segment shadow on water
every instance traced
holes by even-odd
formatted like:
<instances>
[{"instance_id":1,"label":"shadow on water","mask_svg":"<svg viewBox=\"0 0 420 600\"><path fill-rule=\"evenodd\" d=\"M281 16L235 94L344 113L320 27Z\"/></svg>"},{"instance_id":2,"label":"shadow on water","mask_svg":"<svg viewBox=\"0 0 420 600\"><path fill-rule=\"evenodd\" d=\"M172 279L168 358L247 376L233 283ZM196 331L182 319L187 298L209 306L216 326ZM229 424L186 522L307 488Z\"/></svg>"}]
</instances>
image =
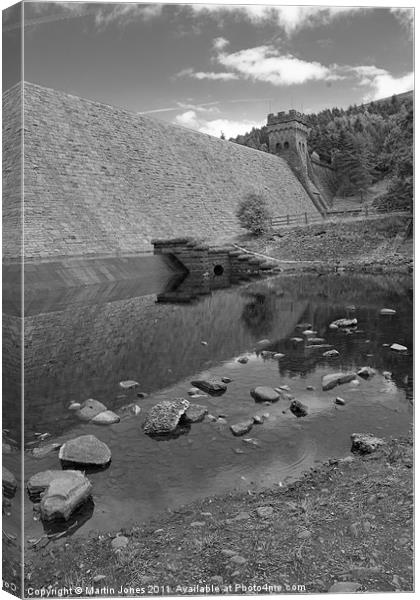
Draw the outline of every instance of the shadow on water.
<instances>
[{"instance_id":1,"label":"shadow on water","mask_svg":"<svg viewBox=\"0 0 420 600\"><path fill-rule=\"evenodd\" d=\"M29 453L38 432L49 432L49 441L61 442L83 434L93 434L110 446L113 459L106 472L89 473L95 492L95 509L82 530L118 528L156 513L208 495L234 489L257 489L296 476L316 460L348 454L350 433L365 430L380 435L398 435L407 432L412 422L412 283L409 277L310 275L281 276L202 294L196 302L158 302L155 294L115 298L64 307L48 304L49 310L25 317L25 436L27 444L25 467L27 477L41 470L59 467L55 452L39 461ZM146 412L160 400L186 397L192 381L225 376L232 380L223 396L206 396L198 399L212 417L165 438L165 445L144 434L142 426ZM109 427L80 422L67 405L93 397L121 415L121 421ZM249 391L259 385L287 385L294 397L309 407L309 416L297 419L289 410L290 401L283 399L269 406L256 404ZM17 434L21 419L15 403L19 377L11 349L7 361L4 427ZM323 393L320 384L323 375L340 370L356 370L367 364L379 371L373 378ZM267 412L270 418L246 435L248 442L232 436L228 426ZM338 358L327 358L307 340L298 324L309 323L317 338L340 352ZM352 303L358 323L353 334L328 328L332 321L347 314ZM267 350L285 355L274 361L271 353L254 352L257 340L270 339ZM6 335L18 329L17 316L7 315L3 323ZM31 507L25 507L28 534L36 535L38 525L32 522ZM140 407L140 416L128 416L122 408L135 401ZM140 382L138 389L122 390L118 382L130 379ZM396 341L409 349L405 356L392 352L388 346ZM383 307L396 309L396 315L382 317L378 312ZM338 408L334 402L337 393L346 399L346 405ZM246 356L246 364L237 363L238 356ZM382 371L392 372L389 380L382 375ZM303 342L291 342L292 337L300 337ZM137 392L146 393L147 397L137 398Z\"/></svg>"}]
</instances>

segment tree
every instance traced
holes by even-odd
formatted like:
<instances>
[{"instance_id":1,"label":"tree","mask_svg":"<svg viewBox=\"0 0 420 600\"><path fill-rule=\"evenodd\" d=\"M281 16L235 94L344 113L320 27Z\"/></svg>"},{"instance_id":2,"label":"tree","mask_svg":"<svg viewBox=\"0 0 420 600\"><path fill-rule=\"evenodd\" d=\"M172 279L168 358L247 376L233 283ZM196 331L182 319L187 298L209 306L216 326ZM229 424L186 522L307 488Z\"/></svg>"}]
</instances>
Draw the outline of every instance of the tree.
<instances>
[{"instance_id":1,"label":"tree","mask_svg":"<svg viewBox=\"0 0 420 600\"><path fill-rule=\"evenodd\" d=\"M266 200L262 195L255 193L250 193L241 201L236 214L242 227L246 229L255 235L261 235L271 230L271 214Z\"/></svg>"}]
</instances>

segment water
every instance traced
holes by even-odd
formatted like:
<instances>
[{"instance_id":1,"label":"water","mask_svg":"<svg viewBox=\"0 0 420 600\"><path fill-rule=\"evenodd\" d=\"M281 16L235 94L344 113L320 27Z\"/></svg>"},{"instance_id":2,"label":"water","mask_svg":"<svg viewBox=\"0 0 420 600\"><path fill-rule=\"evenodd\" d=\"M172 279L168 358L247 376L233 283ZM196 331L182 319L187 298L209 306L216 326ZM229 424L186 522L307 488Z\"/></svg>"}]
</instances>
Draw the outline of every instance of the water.
<instances>
[{"instance_id":1,"label":"water","mask_svg":"<svg viewBox=\"0 0 420 600\"><path fill-rule=\"evenodd\" d=\"M156 295L134 296L113 301L74 305L58 310L33 314L25 319L26 346L25 351L25 443L29 451L37 433L50 432L49 441L61 441L91 432L110 446L113 458L108 470L89 474L94 487L93 504L78 516L73 535L118 529L199 498L231 490L254 490L286 482L311 466L317 461L349 454L351 432L369 432L386 437L408 433L412 420L412 281L403 277L329 276L304 275L273 278L219 291L190 304L156 304ZM224 414L226 423L205 421L192 425L189 431L175 439L158 441L145 435L141 427L148 409L161 400L186 396L192 380L207 376L229 376L232 380L225 395L199 399L215 417ZM108 427L83 423L67 408L71 401L81 401L93 397L122 415L122 422ZM256 385L288 385L294 396L309 407L309 416L298 419L288 410L289 402L281 400L273 405L256 404L249 392ZM378 370L378 374L357 386L348 383L326 393L321 390L322 375L340 370L355 370L367 364ZM306 349L289 341L299 333L296 325L305 321L340 352L339 358L325 359L321 351ZM250 446L232 435L228 425L265 412L270 417L244 437L256 440ZM27 452L25 456L25 480L38 471L60 467L56 452L37 460ZM345 306L355 304L359 332L349 335L327 328L331 320L352 314ZM42 524L33 520L32 505L28 500L25 507L25 537L38 537L42 532ZM280 361L265 358L253 351L256 342L264 337L272 341L269 349L286 354ZM408 354L400 356L382 345L397 342L408 346ZM136 418L123 412L122 407L136 400L142 411ZM125 392L117 384L127 378L140 382L139 389ZM12 434L18 427L9 398L8 426ZM377 314L381 307L394 308L398 314L388 317ZM347 400L344 407L333 404L337 394ZM235 360L244 353L250 358L246 365ZM392 380L386 380L381 372L392 371ZM139 390L150 395L144 399L136 398Z\"/></svg>"}]
</instances>

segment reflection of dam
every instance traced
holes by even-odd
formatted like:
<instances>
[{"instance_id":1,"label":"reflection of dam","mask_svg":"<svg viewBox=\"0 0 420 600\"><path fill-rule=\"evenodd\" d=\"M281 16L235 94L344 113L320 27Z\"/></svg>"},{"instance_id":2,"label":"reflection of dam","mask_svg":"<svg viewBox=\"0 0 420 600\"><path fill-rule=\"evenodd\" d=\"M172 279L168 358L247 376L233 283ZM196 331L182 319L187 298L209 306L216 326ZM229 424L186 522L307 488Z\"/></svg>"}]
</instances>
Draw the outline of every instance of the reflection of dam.
<instances>
[{"instance_id":1,"label":"reflection of dam","mask_svg":"<svg viewBox=\"0 0 420 600\"><path fill-rule=\"evenodd\" d=\"M252 349L258 337L251 324L242 318L253 297L234 290L222 290L194 305L173 305L156 303L156 297L152 295L40 314L25 318L25 379L26 395L25 418L27 431L42 424L44 428L60 417L60 429L68 413L63 411L71 399L78 401L91 397L104 401L110 408L124 404L124 399L115 399L121 392L117 382L126 379L138 380L142 391L149 392L162 388L247 350ZM258 332L265 328L279 339L289 335L305 309L306 302L293 302L290 298L285 300L263 290L264 302L260 307ZM201 341L207 341L207 346L202 346Z\"/></svg>"}]
</instances>

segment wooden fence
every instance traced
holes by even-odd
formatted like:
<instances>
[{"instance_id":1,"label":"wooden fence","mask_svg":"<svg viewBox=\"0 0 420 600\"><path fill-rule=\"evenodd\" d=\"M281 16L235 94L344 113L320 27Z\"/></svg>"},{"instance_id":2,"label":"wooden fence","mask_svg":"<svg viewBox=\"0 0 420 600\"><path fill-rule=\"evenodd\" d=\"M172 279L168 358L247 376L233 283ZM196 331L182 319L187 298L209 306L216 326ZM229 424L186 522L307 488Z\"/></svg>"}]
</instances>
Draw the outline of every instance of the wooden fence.
<instances>
[{"instance_id":1,"label":"wooden fence","mask_svg":"<svg viewBox=\"0 0 420 600\"><path fill-rule=\"evenodd\" d=\"M366 206L349 210L338 211L331 210L324 214L318 213L312 213L288 214L272 218L272 227L280 227L290 225L313 224L322 222L331 218L349 218L363 215L367 216L370 214L375 214L375 211L373 211Z\"/></svg>"}]
</instances>

